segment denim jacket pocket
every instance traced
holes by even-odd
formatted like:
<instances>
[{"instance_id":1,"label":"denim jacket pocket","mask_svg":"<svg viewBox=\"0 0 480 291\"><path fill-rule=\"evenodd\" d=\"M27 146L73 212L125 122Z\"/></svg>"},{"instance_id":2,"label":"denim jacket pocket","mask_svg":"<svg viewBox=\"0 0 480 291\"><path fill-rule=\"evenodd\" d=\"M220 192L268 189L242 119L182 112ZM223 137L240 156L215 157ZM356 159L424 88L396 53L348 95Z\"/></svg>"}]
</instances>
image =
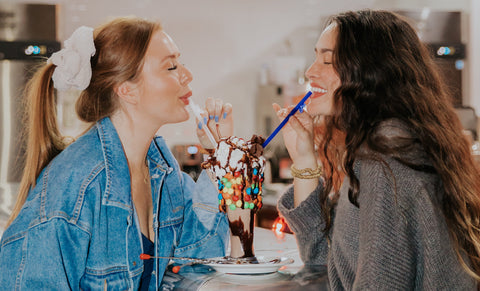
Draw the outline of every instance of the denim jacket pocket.
<instances>
[{"instance_id":1,"label":"denim jacket pocket","mask_svg":"<svg viewBox=\"0 0 480 291\"><path fill-rule=\"evenodd\" d=\"M80 290L133 290L132 282L130 281L128 272L127 267L113 267L106 269L102 270L98 270L86 269L83 277L80 282Z\"/></svg>"},{"instance_id":2,"label":"denim jacket pocket","mask_svg":"<svg viewBox=\"0 0 480 291\"><path fill-rule=\"evenodd\" d=\"M199 257L203 258L225 256L226 244L228 240L228 223L224 215L218 213L214 218L213 227L210 231L202 230L204 231L198 231L194 228L189 227L183 230L181 242L179 246L175 250L175 256L182 257ZM204 234L199 237L198 233ZM196 226L200 227L202 226L198 225Z\"/></svg>"},{"instance_id":3,"label":"denim jacket pocket","mask_svg":"<svg viewBox=\"0 0 480 291\"><path fill-rule=\"evenodd\" d=\"M4 241L0 248L1 255L0 258L0 266L10 266L7 268L2 268L0 276L0 290L16 289L16 288L20 287L16 285L18 276L21 274L24 263L23 258L24 254L22 250L25 240L23 235L19 235L14 237L11 237Z\"/></svg>"}]
</instances>

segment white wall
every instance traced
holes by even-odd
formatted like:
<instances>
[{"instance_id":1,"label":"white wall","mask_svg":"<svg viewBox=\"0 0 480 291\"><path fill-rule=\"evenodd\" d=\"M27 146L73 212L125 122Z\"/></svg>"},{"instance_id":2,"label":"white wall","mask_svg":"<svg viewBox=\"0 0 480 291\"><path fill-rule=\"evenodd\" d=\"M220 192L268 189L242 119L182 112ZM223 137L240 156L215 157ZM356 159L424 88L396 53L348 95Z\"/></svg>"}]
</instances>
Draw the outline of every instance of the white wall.
<instances>
[{"instance_id":1,"label":"white wall","mask_svg":"<svg viewBox=\"0 0 480 291\"><path fill-rule=\"evenodd\" d=\"M247 137L255 132L254 117L259 70L261 65L271 60L275 55L296 54L306 55L308 64L313 56L313 46L326 16L344 10L364 8L405 9L421 8L427 6L433 9L460 10L469 14L471 5L478 7L477 0L432 0L428 1L408 0L338 0L334 1L316 0L176 0L67 0L28 1L18 0L13 2L53 3L62 5L60 37L64 39L79 25L95 26L114 16L131 15L161 20L165 30L174 38L182 53L182 60L195 76L191 85L196 99L201 102L209 96L222 98L234 105L236 121L235 130L237 135ZM195 142L193 120L186 123L168 126L161 130L170 144L190 142ZM480 20L471 18L478 26ZM475 75L478 79L478 68Z\"/></svg>"}]
</instances>

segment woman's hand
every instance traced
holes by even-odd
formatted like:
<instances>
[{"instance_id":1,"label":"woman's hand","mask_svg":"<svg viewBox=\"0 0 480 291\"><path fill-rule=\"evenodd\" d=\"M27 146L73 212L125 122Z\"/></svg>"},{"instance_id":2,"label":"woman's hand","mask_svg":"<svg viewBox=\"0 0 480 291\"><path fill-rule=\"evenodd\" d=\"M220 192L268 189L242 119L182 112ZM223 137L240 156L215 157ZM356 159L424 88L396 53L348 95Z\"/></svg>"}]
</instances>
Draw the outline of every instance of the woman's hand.
<instances>
[{"instance_id":1,"label":"woman's hand","mask_svg":"<svg viewBox=\"0 0 480 291\"><path fill-rule=\"evenodd\" d=\"M204 129L207 125L217 143L220 138L227 137L233 135L233 126L232 105L229 103L225 103L220 99L207 98L205 105L205 109L203 115L202 113L203 120L197 120L197 135L201 144L204 148L209 149L214 148L214 146L210 141L205 133Z\"/></svg>"},{"instance_id":2,"label":"woman's hand","mask_svg":"<svg viewBox=\"0 0 480 291\"><path fill-rule=\"evenodd\" d=\"M315 169L318 167L316 153L315 155L313 125L313 118L305 111L301 113L299 112L293 115L282 129L285 145L293 162L294 167L298 169L307 169L305 168ZM316 179L305 179L296 177L294 180L294 207L298 207L316 188L320 180ZM273 104L273 107L276 112L280 120L283 120L293 108L293 106L283 109L277 104Z\"/></svg>"},{"instance_id":3,"label":"woman's hand","mask_svg":"<svg viewBox=\"0 0 480 291\"><path fill-rule=\"evenodd\" d=\"M296 168L300 169L305 168L316 168L317 166L316 156L314 147L313 118L305 111L301 113L298 112L290 118L286 125L281 129L284 139L285 145ZM291 106L283 109L276 103L272 105L274 110L275 110L280 121L282 121L295 106Z\"/></svg>"}]
</instances>

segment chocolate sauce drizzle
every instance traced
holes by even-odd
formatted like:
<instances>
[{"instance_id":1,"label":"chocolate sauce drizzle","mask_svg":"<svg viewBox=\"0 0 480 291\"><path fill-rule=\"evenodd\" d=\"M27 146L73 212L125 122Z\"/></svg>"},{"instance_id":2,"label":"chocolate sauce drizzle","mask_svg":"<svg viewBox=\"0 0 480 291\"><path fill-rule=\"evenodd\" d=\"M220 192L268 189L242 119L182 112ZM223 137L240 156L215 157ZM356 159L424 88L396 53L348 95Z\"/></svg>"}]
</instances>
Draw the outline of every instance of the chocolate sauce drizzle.
<instances>
[{"instance_id":1,"label":"chocolate sauce drizzle","mask_svg":"<svg viewBox=\"0 0 480 291\"><path fill-rule=\"evenodd\" d=\"M240 216L238 220L233 221L229 221L229 225L231 232L232 236L238 236L242 245L243 250L244 254L241 258L252 258L256 261L253 249L253 241L254 233L253 235L254 223L254 211L250 211L250 225L249 229L253 231L252 232L245 230L245 225Z\"/></svg>"},{"instance_id":2,"label":"chocolate sauce drizzle","mask_svg":"<svg viewBox=\"0 0 480 291\"><path fill-rule=\"evenodd\" d=\"M241 201L245 201L245 193L246 189L252 187L252 189L257 188L258 193L250 193L249 202L254 204L253 212L255 212L262 207L262 203L256 198L261 194L263 178L263 169L256 167L257 175L253 174L255 169L251 166L260 158L263 153L263 147L262 145L265 139L262 137L254 134L251 139L240 149L243 149L245 153L239 162L245 164L246 175L242 182L242 188L240 196ZM216 166L220 166L220 163L214 155L211 153L207 160L201 166L205 169ZM230 161L233 150L240 147L229 138L222 138L222 140L230 146L227 161ZM226 212L228 206L223 203L219 205L220 211ZM226 172L234 173L236 170L228 165ZM242 169L242 176L244 173ZM221 202L224 202L223 198Z\"/></svg>"}]
</instances>

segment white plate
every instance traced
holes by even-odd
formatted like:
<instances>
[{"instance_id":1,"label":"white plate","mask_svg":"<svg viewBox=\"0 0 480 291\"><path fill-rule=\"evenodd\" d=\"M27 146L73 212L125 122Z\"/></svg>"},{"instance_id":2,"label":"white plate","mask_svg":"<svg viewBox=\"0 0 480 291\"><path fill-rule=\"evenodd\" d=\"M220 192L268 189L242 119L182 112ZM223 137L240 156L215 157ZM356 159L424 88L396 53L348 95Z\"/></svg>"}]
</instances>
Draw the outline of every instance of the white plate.
<instances>
[{"instance_id":1,"label":"white plate","mask_svg":"<svg viewBox=\"0 0 480 291\"><path fill-rule=\"evenodd\" d=\"M290 258L284 257L269 257L257 256L258 264L248 263L236 263L230 262L223 258L217 258L215 263L209 263L205 265L212 266L217 272L229 274L260 274L273 273L279 270L281 267L294 262L294 260Z\"/></svg>"}]
</instances>

